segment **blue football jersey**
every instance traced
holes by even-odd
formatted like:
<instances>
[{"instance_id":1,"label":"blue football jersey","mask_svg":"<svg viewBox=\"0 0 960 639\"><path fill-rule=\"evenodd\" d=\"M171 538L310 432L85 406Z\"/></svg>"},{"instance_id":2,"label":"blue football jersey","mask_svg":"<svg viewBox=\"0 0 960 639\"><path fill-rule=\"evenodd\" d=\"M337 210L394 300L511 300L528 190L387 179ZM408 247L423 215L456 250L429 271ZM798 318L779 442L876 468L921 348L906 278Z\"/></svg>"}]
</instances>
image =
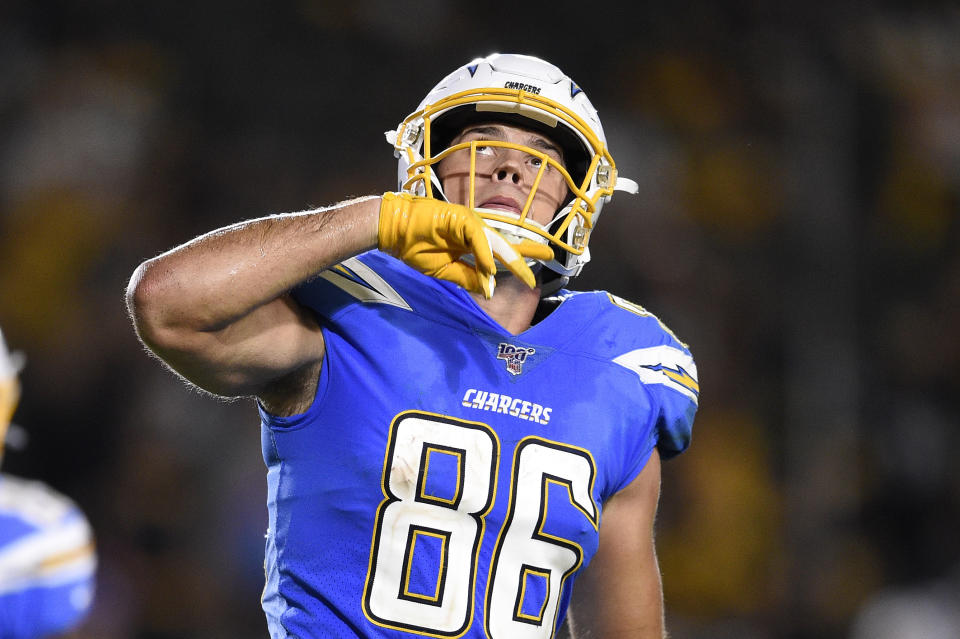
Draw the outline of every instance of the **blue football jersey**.
<instances>
[{"instance_id":1,"label":"blue football jersey","mask_svg":"<svg viewBox=\"0 0 960 639\"><path fill-rule=\"evenodd\" d=\"M37 639L61 633L78 623L89 609L93 595L96 561L91 530L86 518L73 502L39 482L24 480L0 474L0 639Z\"/></svg>"},{"instance_id":2,"label":"blue football jersey","mask_svg":"<svg viewBox=\"0 0 960 639\"><path fill-rule=\"evenodd\" d=\"M294 291L296 299L315 313L324 331L326 354L312 406L302 414L279 418L261 410L263 455L268 468L269 531L267 536L263 604L272 637L485 637L517 639L552 637L565 615L575 577L596 552L603 502L638 476L656 446L665 459L686 449L699 394L696 369L688 349L645 309L604 292L560 292L561 303L547 317L519 335L512 335L491 319L464 289L426 276L376 250L347 260Z\"/></svg>"}]
</instances>

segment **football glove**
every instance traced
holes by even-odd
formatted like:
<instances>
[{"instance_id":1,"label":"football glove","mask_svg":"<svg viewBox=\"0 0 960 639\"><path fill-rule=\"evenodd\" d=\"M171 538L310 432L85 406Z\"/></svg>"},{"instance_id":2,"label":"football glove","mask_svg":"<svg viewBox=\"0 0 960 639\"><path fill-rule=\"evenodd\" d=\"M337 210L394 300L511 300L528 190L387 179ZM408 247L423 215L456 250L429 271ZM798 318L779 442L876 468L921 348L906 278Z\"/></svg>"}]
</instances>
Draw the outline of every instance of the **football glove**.
<instances>
[{"instance_id":1,"label":"football glove","mask_svg":"<svg viewBox=\"0 0 960 639\"><path fill-rule=\"evenodd\" d=\"M496 260L531 288L536 286L534 274L526 263L526 259L551 260L554 252L548 246L529 240L524 240L517 244L512 244L484 222L477 213L464 206L430 198L414 196L410 194L387 192L382 197L379 216L378 245L380 249L398 258L424 274L453 282L470 291L482 294L489 299L493 294L495 286Z\"/></svg>"}]
</instances>

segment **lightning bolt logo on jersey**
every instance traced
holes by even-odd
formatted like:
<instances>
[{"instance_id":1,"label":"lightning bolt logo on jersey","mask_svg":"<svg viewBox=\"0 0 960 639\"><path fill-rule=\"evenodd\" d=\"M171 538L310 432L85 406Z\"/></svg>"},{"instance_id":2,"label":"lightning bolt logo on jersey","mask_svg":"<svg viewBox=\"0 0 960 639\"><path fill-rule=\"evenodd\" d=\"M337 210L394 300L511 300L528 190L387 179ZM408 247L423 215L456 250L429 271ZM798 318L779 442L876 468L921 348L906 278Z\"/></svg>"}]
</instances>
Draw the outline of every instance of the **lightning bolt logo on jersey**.
<instances>
[{"instance_id":1,"label":"lightning bolt logo on jersey","mask_svg":"<svg viewBox=\"0 0 960 639\"><path fill-rule=\"evenodd\" d=\"M656 447L665 459L686 449L699 394L696 368L686 347L644 309L604 293L561 293L562 302L550 315L520 335L511 335L486 315L469 294L452 284L430 278L377 251L348 260L294 291L298 301L314 312L322 326L327 350L313 405L299 416L275 417L261 411L263 455L268 467L269 518L263 603L272 637L485 637L515 639L552 638L566 614L573 582L595 553L604 502L636 477Z\"/></svg>"}]
</instances>

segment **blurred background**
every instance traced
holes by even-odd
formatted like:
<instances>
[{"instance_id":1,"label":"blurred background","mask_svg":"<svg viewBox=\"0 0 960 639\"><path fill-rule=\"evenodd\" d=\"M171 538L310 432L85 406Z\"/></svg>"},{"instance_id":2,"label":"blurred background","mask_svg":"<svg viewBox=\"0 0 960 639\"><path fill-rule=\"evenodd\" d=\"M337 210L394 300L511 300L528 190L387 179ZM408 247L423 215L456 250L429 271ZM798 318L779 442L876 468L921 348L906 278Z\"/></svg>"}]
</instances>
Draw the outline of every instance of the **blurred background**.
<instances>
[{"instance_id":1,"label":"blurred background","mask_svg":"<svg viewBox=\"0 0 960 639\"><path fill-rule=\"evenodd\" d=\"M499 50L535 54L555 62L579 83L599 108L620 173L641 183L639 197L620 195L606 208L591 242L594 258L574 288L611 290L656 312L693 349L704 388L691 450L665 465L658 534L669 625L675 638L935 638L960 636L960 11L949 2L719 3L605 4L564 2L473 5L442 1L87 2L8 0L0 8L0 321L11 347L27 353L23 398L15 419L30 437L25 449L7 451L4 471L46 481L81 504L96 530L101 560L95 608L75 638L193 639L266 637L259 601L266 513L256 411L249 401L221 402L191 391L142 351L125 314L122 292L139 262L214 227L265 214L298 210L395 188L395 162L382 134L412 111L433 83L471 58Z\"/></svg>"}]
</instances>

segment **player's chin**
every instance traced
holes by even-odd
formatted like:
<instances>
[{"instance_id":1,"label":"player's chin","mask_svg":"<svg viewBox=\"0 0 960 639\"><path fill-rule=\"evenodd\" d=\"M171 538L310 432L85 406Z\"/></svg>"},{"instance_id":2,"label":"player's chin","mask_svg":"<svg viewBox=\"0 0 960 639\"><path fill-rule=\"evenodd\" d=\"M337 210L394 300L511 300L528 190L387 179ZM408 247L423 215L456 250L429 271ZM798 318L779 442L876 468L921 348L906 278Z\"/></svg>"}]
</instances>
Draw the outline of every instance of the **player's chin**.
<instances>
[{"instance_id":1,"label":"player's chin","mask_svg":"<svg viewBox=\"0 0 960 639\"><path fill-rule=\"evenodd\" d=\"M544 228L548 227L553 220L559 208L551 203L545 203L538 205L535 201L528 216L530 220L537 223Z\"/></svg>"}]
</instances>

